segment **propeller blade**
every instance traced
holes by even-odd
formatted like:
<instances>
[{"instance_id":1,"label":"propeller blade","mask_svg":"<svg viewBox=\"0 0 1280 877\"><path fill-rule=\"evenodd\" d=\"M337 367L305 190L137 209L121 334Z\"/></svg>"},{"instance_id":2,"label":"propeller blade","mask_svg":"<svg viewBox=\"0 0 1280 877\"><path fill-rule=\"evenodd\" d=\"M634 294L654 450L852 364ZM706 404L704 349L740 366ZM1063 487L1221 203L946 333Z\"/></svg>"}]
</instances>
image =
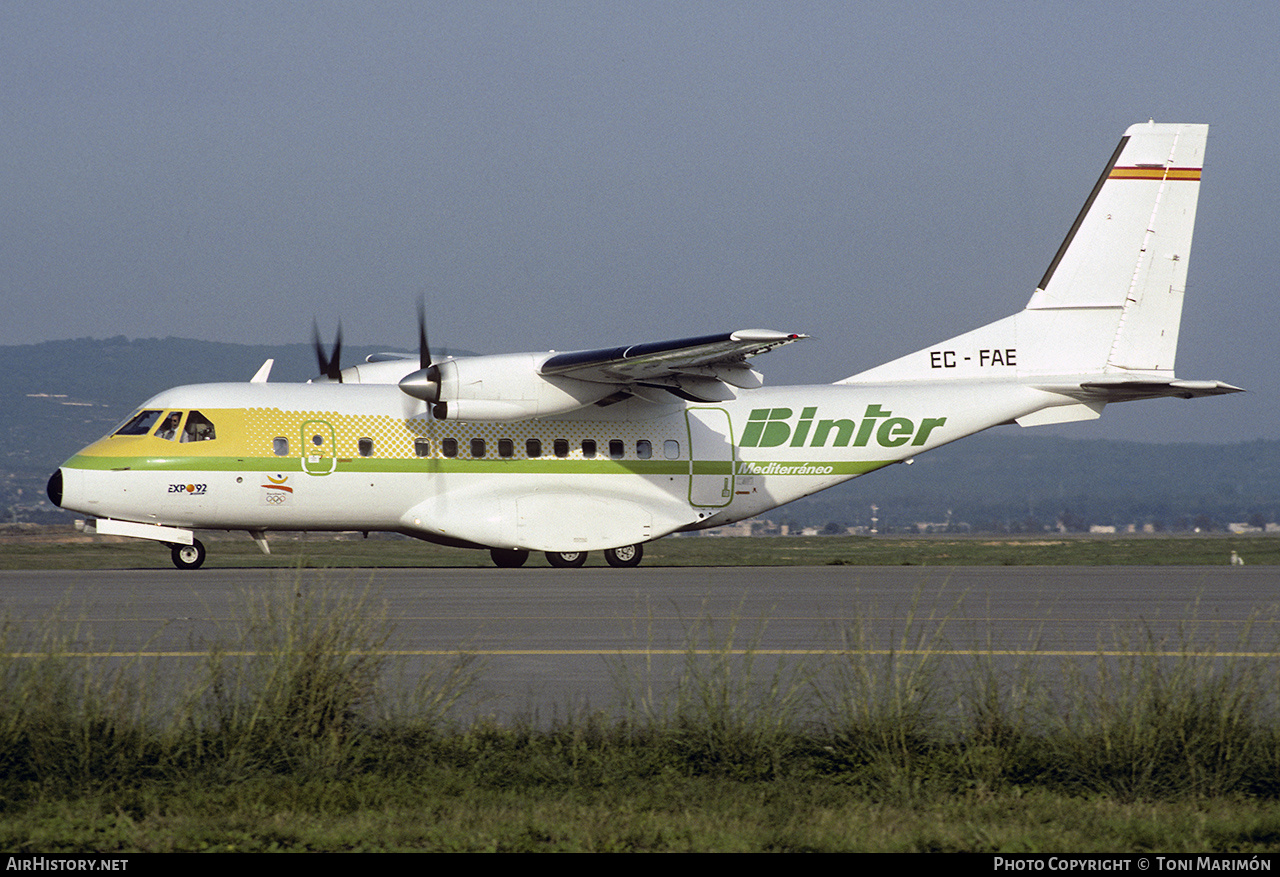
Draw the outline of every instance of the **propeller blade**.
<instances>
[{"instance_id":1,"label":"propeller blade","mask_svg":"<svg viewBox=\"0 0 1280 877\"><path fill-rule=\"evenodd\" d=\"M438 402L440 394L440 368L433 364L428 342L426 324L426 313L424 301L420 296L418 304L419 370L403 378L399 383L400 388L408 395L429 403Z\"/></svg>"},{"instance_id":2,"label":"propeller blade","mask_svg":"<svg viewBox=\"0 0 1280 877\"><path fill-rule=\"evenodd\" d=\"M420 296L417 304L418 316L419 358L420 369L426 369L431 366L432 362L427 335L425 306L424 301Z\"/></svg>"},{"instance_id":3,"label":"propeller blade","mask_svg":"<svg viewBox=\"0 0 1280 877\"><path fill-rule=\"evenodd\" d=\"M331 380L342 382L340 359L342 340L342 332L341 323L339 323L331 355L326 352L318 329L318 325L313 319L313 341L319 372Z\"/></svg>"}]
</instances>

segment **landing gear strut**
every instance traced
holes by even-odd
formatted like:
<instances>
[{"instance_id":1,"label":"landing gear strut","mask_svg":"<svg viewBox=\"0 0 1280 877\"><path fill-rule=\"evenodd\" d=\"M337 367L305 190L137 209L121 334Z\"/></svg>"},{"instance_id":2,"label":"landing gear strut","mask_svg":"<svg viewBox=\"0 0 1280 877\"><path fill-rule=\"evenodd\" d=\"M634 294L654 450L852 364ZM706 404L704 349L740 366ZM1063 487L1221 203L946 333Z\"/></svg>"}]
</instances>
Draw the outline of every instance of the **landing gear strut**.
<instances>
[{"instance_id":1,"label":"landing gear strut","mask_svg":"<svg viewBox=\"0 0 1280 877\"><path fill-rule=\"evenodd\" d=\"M171 553L172 561L178 569L191 570L200 568L205 561L207 553L204 545L198 540L194 540L191 545L176 544L171 546Z\"/></svg>"}]
</instances>

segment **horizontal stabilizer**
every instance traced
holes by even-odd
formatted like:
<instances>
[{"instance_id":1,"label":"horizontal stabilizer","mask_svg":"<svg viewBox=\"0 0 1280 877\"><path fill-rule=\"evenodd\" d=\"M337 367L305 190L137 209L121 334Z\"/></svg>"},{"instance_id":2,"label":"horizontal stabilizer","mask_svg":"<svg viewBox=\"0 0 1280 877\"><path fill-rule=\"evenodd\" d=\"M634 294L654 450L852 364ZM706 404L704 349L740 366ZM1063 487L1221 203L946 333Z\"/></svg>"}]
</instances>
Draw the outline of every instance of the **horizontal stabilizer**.
<instances>
[{"instance_id":1,"label":"horizontal stabilizer","mask_svg":"<svg viewBox=\"0 0 1280 877\"><path fill-rule=\"evenodd\" d=\"M1243 389L1220 381L1199 381L1172 379L1153 379L1120 375L1115 375L1080 383L1080 389L1091 398L1107 401L1126 401L1153 398L1170 397L1187 399L1206 396L1225 395L1244 391Z\"/></svg>"}]
</instances>

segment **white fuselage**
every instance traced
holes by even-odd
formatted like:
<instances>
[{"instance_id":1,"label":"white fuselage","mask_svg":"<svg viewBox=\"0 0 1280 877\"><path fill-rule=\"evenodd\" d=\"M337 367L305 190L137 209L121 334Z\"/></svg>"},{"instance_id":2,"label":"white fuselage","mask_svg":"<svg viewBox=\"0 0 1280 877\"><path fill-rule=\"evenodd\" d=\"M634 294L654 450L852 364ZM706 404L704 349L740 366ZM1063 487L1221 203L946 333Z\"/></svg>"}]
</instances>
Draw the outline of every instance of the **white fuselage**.
<instances>
[{"instance_id":1,"label":"white fuselage","mask_svg":"<svg viewBox=\"0 0 1280 877\"><path fill-rule=\"evenodd\" d=\"M552 551L594 550L642 542L682 529L695 529L740 520L1043 407L1050 395L1018 383L783 386L736 392L736 398L716 403L656 403L634 398L603 407L592 406L557 418L496 423L437 421L394 385L288 384L220 384L174 388L148 401L142 410L203 414L218 428L215 439L190 444L150 436L108 436L63 466L63 507L100 517L186 528L265 530L388 530L450 544Z\"/></svg>"}]
</instances>

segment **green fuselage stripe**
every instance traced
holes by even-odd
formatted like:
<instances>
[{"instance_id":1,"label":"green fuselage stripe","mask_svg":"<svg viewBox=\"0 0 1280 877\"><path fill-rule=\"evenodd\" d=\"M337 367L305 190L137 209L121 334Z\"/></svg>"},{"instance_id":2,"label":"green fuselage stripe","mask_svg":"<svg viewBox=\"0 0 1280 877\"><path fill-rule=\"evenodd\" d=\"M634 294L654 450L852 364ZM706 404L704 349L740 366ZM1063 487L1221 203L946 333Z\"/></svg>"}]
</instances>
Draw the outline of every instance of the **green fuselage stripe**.
<instances>
[{"instance_id":1,"label":"green fuselage stripe","mask_svg":"<svg viewBox=\"0 0 1280 877\"><path fill-rule=\"evenodd\" d=\"M691 472L689 460L533 459L482 459L434 458L407 459L350 458L340 457L335 470L340 473L396 473L409 474L462 473L483 474L511 473L546 475L607 475L688 476ZM302 461L296 457L107 457L78 454L64 465L73 469L104 471L120 470L190 472L210 471L245 472L290 472L302 470ZM744 462L694 460L692 464L692 474L703 475L859 475L886 466L888 461L806 461Z\"/></svg>"}]
</instances>

